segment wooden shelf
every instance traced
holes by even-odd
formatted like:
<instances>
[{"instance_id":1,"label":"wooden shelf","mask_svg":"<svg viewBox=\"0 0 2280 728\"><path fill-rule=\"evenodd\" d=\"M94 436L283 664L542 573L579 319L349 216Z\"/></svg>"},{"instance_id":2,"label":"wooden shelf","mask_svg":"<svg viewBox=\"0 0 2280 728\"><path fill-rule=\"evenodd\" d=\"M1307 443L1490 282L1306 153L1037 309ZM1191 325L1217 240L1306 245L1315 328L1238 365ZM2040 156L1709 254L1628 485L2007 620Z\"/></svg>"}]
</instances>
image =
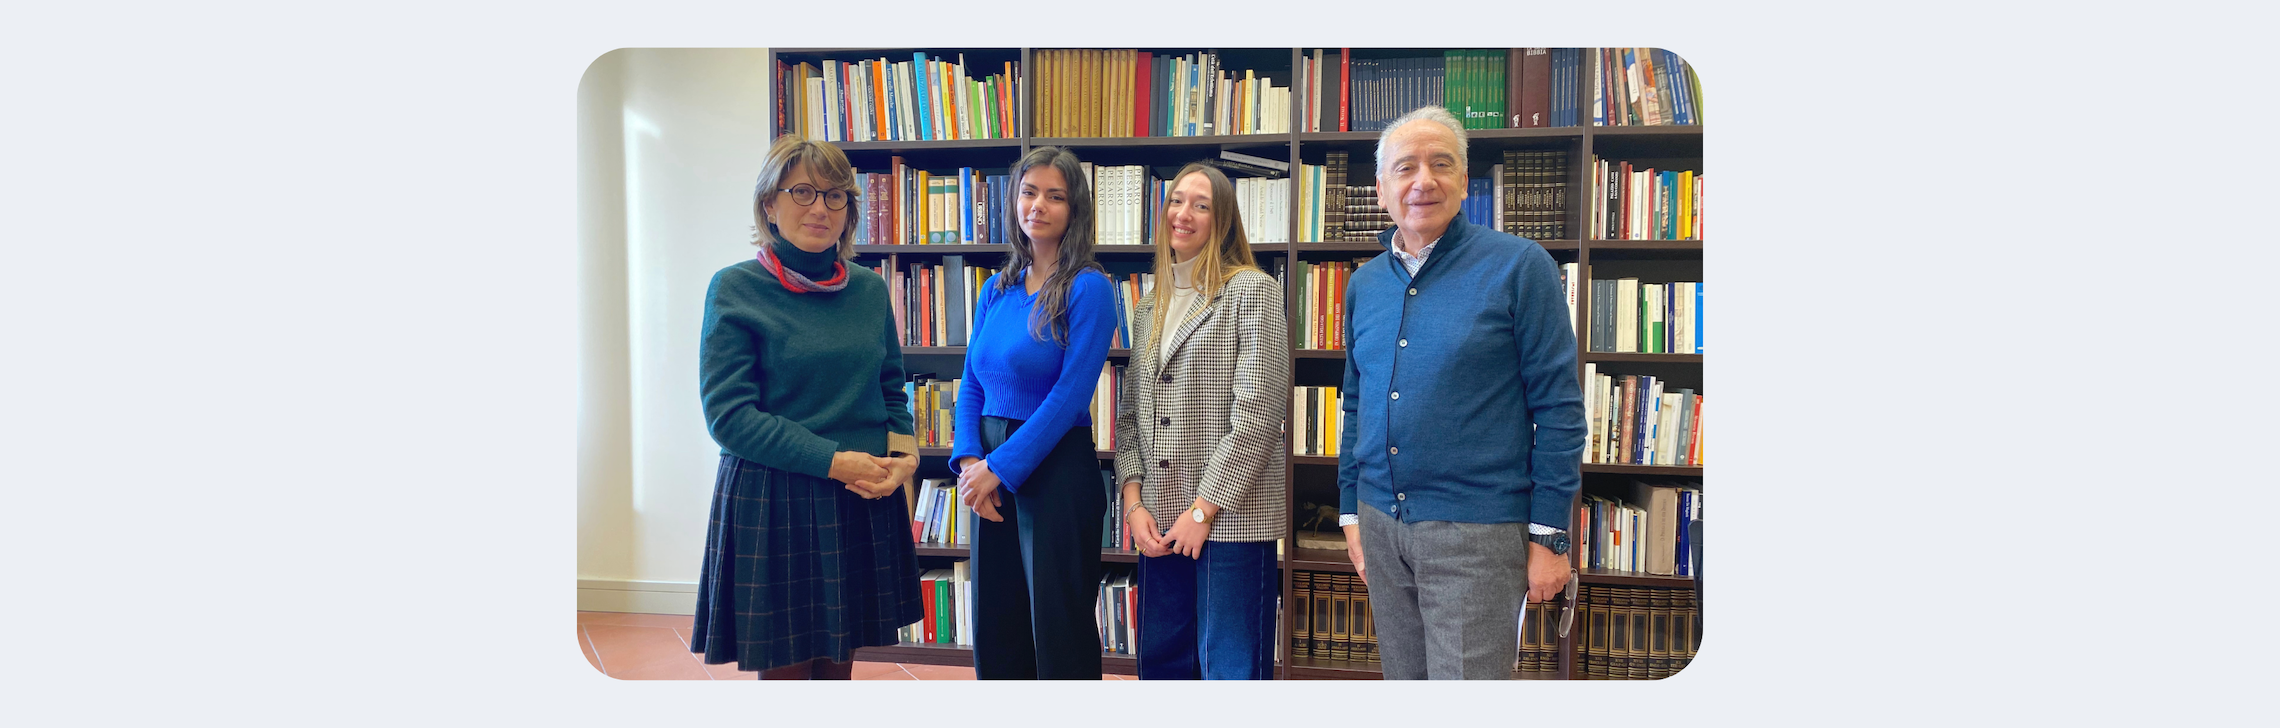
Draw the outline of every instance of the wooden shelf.
<instances>
[{"instance_id":1,"label":"wooden shelf","mask_svg":"<svg viewBox=\"0 0 2280 728\"><path fill-rule=\"evenodd\" d=\"M1382 253L1387 249L1376 241L1344 241L1322 242L1296 242L1289 246L1298 252Z\"/></svg>"},{"instance_id":2,"label":"wooden shelf","mask_svg":"<svg viewBox=\"0 0 2280 728\"><path fill-rule=\"evenodd\" d=\"M1702 252L1704 243L1700 240L1592 240L1585 243L1593 252L1612 251L1686 252Z\"/></svg>"},{"instance_id":3,"label":"wooden shelf","mask_svg":"<svg viewBox=\"0 0 2280 728\"><path fill-rule=\"evenodd\" d=\"M1007 152L1007 162L1015 161L1024 147L1024 140L1020 138L999 139L915 140L856 142L830 142L835 146L847 153L872 152L897 152L935 150L1001 150Z\"/></svg>"},{"instance_id":4,"label":"wooden shelf","mask_svg":"<svg viewBox=\"0 0 2280 728\"><path fill-rule=\"evenodd\" d=\"M1342 360L1346 358L1346 350L1316 349L1294 349L1292 353L1292 359L1331 359Z\"/></svg>"},{"instance_id":5,"label":"wooden shelf","mask_svg":"<svg viewBox=\"0 0 2280 728\"><path fill-rule=\"evenodd\" d=\"M854 652L855 660L969 667L973 665L973 650L962 646L901 643L896 645L857 648ZM1102 670L1103 674L1137 675L1137 663L1134 657L1126 655L1102 654Z\"/></svg>"},{"instance_id":6,"label":"wooden shelf","mask_svg":"<svg viewBox=\"0 0 2280 728\"><path fill-rule=\"evenodd\" d=\"M1378 663L1362 662L1295 656L1288 658L1288 679L1328 679L1371 680L1382 679L1382 672Z\"/></svg>"},{"instance_id":7,"label":"wooden shelf","mask_svg":"<svg viewBox=\"0 0 2280 728\"><path fill-rule=\"evenodd\" d=\"M1676 364L1689 364L1698 365L1704 363L1701 354L1649 353L1635 353L1588 352L1583 355L1583 361L1590 363L1619 362Z\"/></svg>"},{"instance_id":8,"label":"wooden shelf","mask_svg":"<svg viewBox=\"0 0 2280 728\"><path fill-rule=\"evenodd\" d=\"M1289 455L1288 459L1292 464L1322 465L1337 466L1340 459L1336 456L1304 455Z\"/></svg>"},{"instance_id":9,"label":"wooden shelf","mask_svg":"<svg viewBox=\"0 0 2280 728\"><path fill-rule=\"evenodd\" d=\"M1636 572L1592 568L1580 569L1580 582L1588 584L1618 586L1639 586L1673 588L1690 587L1695 583L1691 577L1662 576Z\"/></svg>"},{"instance_id":10,"label":"wooden shelf","mask_svg":"<svg viewBox=\"0 0 2280 728\"><path fill-rule=\"evenodd\" d=\"M1354 573L1355 569L1346 551L1329 549L1291 548L1286 562L1290 569L1318 572L1343 573Z\"/></svg>"},{"instance_id":11,"label":"wooden shelf","mask_svg":"<svg viewBox=\"0 0 2280 728\"><path fill-rule=\"evenodd\" d=\"M1658 125L1654 126L1589 126L1591 136L1664 137L1701 137L1703 125ZM1590 113L1586 108L1585 113Z\"/></svg>"},{"instance_id":12,"label":"wooden shelf","mask_svg":"<svg viewBox=\"0 0 2280 728\"><path fill-rule=\"evenodd\" d=\"M1697 466L1673 466L1586 463L1581 466L1584 473L1597 473L1643 475L1661 475L1703 477L1704 468Z\"/></svg>"}]
</instances>

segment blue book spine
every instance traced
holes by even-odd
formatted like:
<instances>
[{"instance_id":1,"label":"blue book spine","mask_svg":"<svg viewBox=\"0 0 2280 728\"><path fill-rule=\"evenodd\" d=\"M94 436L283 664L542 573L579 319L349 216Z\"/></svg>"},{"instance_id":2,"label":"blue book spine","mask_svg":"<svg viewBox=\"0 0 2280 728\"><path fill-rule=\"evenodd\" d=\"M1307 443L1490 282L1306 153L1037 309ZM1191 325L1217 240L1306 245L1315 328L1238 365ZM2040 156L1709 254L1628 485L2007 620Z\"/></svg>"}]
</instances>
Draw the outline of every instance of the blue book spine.
<instances>
[{"instance_id":1,"label":"blue book spine","mask_svg":"<svg viewBox=\"0 0 2280 728\"><path fill-rule=\"evenodd\" d=\"M900 141L900 125L898 121L900 117L899 100L897 90L897 74L894 64L884 57L878 61L883 72L884 84L880 90L886 101L886 117L879 121L884 128L879 138L892 141Z\"/></svg>"},{"instance_id":2,"label":"blue book spine","mask_svg":"<svg viewBox=\"0 0 2280 728\"><path fill-rule=\"evenodd\" d=\"M972 201L974 197L974 192L971 186L974 171L969 167L961 167L958 172L956 205L951 209L957 213L959 242L963 244L970 244L974 243L973 228Z\"/></svg>"},{"instance_id":3,"label":"blue book spine","mask_svg":"<svg viewBox=\"0 0 2280 728\"><path fill-rule=\"evenodd\" d=\"M1703 282L1695 282L1694 289L1695 297L1693 335L1694 343L1694 354L1703 354L1703 343L1704 339L1703 332L1704 317L1703 310Z\"/></svg>"},{"instance_id":4,"label":"blue book spine","mask_svg":"<svg viewBox=\"0 0 2280 728\"><path fill-rule=\"evenodd\" d=\"M1691 553L1689 527L1691 519L1691 493L1683 490L1678 493L1679 499L1679 521L1677 525L1677 545L1675 576L1686 577L1692 575L1690 557Z\"/></svg>"},{"instance_id":5,"label":"blue book spine","mask_svg":"<svg viewBox=\"0 0 2280 728\"><path fill-rule=\"evenodd\" d=\"M936 139L931 127L932 95L929 91L930 86L927 60L924 52L914 52L913 73L917 80L914 88L919 102L918 119L920 127L920 139L925 140Z\"/></svg>"}]
</instances>

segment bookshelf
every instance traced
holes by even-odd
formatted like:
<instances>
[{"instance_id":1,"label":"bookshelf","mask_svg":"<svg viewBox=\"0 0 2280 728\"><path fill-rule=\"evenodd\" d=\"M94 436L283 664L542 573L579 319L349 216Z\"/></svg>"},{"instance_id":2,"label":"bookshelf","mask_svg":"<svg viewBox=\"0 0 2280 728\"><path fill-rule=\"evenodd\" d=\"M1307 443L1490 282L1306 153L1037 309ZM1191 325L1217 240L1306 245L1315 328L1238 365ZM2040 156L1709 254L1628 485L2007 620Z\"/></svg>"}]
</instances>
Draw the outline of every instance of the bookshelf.
<instances>
[{"instance_id":1,"label":"bookshelf","mask_svg":"<svg viewBox=\"0 0 2280 728\"><path fill-rule=\"evenodd\" d=\"M1036 146L1064 146L1095 165L1145 165L1154 179L1166 179L1185 163L1232 151L1299 165L1323 165L1331 152L1347 153L1346 184L1370 184L1377 131L1304 131L1301 93L1290 93L1288 132L1210 136L1029 135L1041 114L1066 113L1071 97L1040 99L1040 59L1049 61L1043 73L1059 73L1057 91L1085 78L1069 67L1054 68L1044 53L1098 49L963 48L771 49L766 66L770 89L785 89L779 69L805 63L913 60L913 53L954 61L963 54L975 78L1013 66L1016 80L1005 96L1014 133L1009 138L834 142L861 172L883 172L898 157L911 169L973 168L982 174L1004 174L1019 157ZM1586 279L1625 276L1656 282L1702 280L1702 240L1611 240L1587 235L1591 161L1599 157L1666 169L1703 170L1702 126L1598 126L1592 123L1590 69L1573 86L1578 126L1467 129L1472 177L1483 176L1507 151L1552 152L1567 162L1565 237L1536 240L1560 263L1575 263ZM1588 363L1601 372L1650 374L1703 393L1703 356L1691 353L1592 352L1579 334L1578 379ZM1248 70L1275 87L1292 89L1316 48L1175 48L1139 48L1157 57L1213 52L1224 69ZM1252 245L1262 268L1288 270L1295 261L1354 260L1384 251L1375 241L1307 240L1294 213L1282 237L1293 242ZM858 261L897 269L954 255L1002 266L1005 246L985 244L867 244L855 246ZM1634 478L1675 479L1701 488L1704 467L1585 463L1581 494L1615 492ZM1292 505L1335 497L1337 457L1291 455L1285 468ZM1289 655L1287 640L1275 674L1282 679L1377 679L1377 663ZM1354 573L1343 550L1286 548L1281 563L1283 605L1292 606L1294 572ZM953 665L971 664L970 649L905 643L858 650L858 659ZM1339 385L1346 352L1333 349L1298 349L1291 354L1295 385ZM906 370L954 377L962 368L964 346L905 347ZM1611 587L1689 588L1690 578L1582 567L1583 583ZM1113 275L1147 271L1154 251L1147 245L1097 245L1095 255ZM1581 614L1576 631L1558 643L1557 669L1523 678L1584 679ZM1350 49L1353 60L1438 56L1443 49ZM948 477L947 448L921 448L921 477ZM967 556L967 547L920 546L918 556L932 567ZM1523 79L1517 72L1502 75L1507 122L1515 115ZM1103 655L1104 673L1137 674L1134 657ZM1576 296L1579 319L1590 320L1591 286L1580 285ZM1138 553L1107 548L1101 556L1105 563L1137 563ZM1281 177L1294 207L1301 197L1296 174ZM789 132L784 119L771 113L769 136ZM1130 350L1113 349L1109 358L1114 365L1128 361ZM1286 276L1286 293L1296 305L1298 286ZM1112 467L1113 452L1098 451L1104 467ZM1297 544L1295 518L1286 546Z\"/></svg>"}]
</instances>

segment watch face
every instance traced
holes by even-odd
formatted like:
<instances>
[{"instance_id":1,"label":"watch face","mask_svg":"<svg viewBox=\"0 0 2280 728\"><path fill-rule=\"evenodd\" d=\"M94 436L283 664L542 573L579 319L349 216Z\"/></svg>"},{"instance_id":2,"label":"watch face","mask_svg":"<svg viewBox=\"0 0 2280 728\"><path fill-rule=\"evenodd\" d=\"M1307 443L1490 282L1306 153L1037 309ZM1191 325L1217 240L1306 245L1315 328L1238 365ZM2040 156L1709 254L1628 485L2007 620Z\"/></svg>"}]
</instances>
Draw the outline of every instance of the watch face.
<instances>
[{"instance_id":1,"label":"watch face","mask_svg":"<svg viewBox=\"0 0 2280 728\"><path fill-rule=\"evenodd\" d=\"M1200 509L1193 509L1191 512L1191 516L1194 522L1198 523L1202 523L1205 521L1205 517L1203 513Z\"/></svg>"}]
</instances>

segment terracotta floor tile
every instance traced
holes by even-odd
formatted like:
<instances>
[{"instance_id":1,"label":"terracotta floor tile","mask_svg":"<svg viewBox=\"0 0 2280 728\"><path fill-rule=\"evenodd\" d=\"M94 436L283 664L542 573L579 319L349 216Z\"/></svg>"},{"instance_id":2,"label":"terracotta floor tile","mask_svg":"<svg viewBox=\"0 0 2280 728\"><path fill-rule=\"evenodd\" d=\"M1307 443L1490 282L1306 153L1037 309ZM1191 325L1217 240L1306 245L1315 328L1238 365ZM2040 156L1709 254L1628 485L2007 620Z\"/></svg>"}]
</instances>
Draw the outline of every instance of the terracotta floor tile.
<instances>
[{"instance_id":1,"label":"terracotta floor tile","mask_svg":"<svg viewBox=\"0 0 2280 728\"><path fill-rule=\"evenodd\" d=\"M872 662L858 661L853 664L851 672L853 679L867 679L873 676L890 672L902 672L902 667L896 663L886 662Z\"/></svg>"},{"instance_id":2,"label":"terracotta floor tile","mask_svg":"<svg viewBox=\"0 0 2280 728\"><path fill-rule=\"evenodd\" d=\"M576 625L577 638L581 652L592 667L598 672L604 671L593 648L588 639L583 625Z\"/></svg>"},{"instance_id":3,"label":"terracotta floor tile","mask_svg":"<svg viewBox=\"0 0 2280 728\"><path fill-rule=\"evenodd\" d=\"M914 680L918 679L896 665L898 669L878 672L866 677L862 672L858 671L855 675L855 680Z\"/></svg>"},{"instance_id":4,"label":"terracotta floor tile","mask_svg":"<svg viewBox=\"0 0 2280 728\"><path fill-rule=\"evenodd\" d=\"M707 680L710 676L674 630L668 628L589 624L585 628L602 665L610 676L622 679L680 679Z\"/></svg>"},{"instance_id":5,"label":"terracotta floor tile","mask_svg":"<svg viewBox=\"0 0 2280 728\"><path fill-rule=\"evenodd\" d=\"M583 624L592 624L689 629L692 625L693 617L688 615L671 615L580 611L578 615L578 623Z\"/></svg>"},{"instance_id":6,"label":"terracotta floor tile","mask_svg":"<svg viewBox=\"0 0 2280 728\"><path fill-rule=\"evenodd\" d=\"M934 665L924 665L906 664L903 668L918 680L976 680L975 670L971 667L958 667Z\"/></svg>"}]
</instances>

